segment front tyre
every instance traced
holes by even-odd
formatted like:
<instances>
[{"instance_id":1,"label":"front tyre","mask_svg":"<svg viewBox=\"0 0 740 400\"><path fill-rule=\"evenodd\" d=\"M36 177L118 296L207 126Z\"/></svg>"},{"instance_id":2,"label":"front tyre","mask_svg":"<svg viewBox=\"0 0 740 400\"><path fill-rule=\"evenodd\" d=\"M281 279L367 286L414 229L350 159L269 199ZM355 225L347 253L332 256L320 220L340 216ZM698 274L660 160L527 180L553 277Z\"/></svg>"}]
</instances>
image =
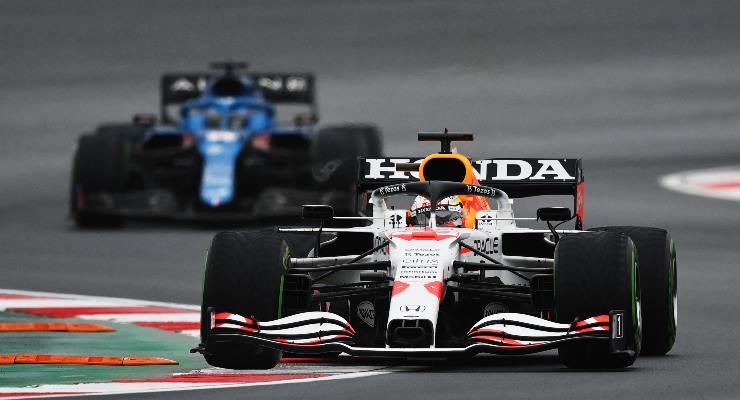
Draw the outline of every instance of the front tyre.
<instances>
[{"instance_id":1,"label":"front tyre","mask_svg":"<svg viewBox=\"0 0 740 400\"><path fill-rule=\"evenodd\" d=\"M211 309L217 312L226 311L255 318L259 321L270 321L281 317L283 280L285 270L290 258L290 251L287 245L276 232L222 232L215 235L208 253L204 280L201 310L201 341L205 346L204 356L209 365L231 369L271 369L278 363L281 357L281 351L261 346L236 342L217 342L209 339Z\"/></svg>"},{"instance_id":2,"label":"front tyre","mask_svg":"<svg viewBox=\"0 0 740 400\"><path fill-rule=\"evenodd\" d=\"M677 327L677 260L675 243L666 230L657 228L626 226L597 227L591 230L623 233L630 237L636 246L640 263L640 276L642 300L643 324L642 354L653 355L664 355L669 352L675 343Z\"/></svg>"},{"instance_id":3,"label":"front tyre","mask_svg":"<svg viewBox=\"0 0 740 400\"><path fill-rule=\"evenodd\" d=\"M587 232L565 235L556 245L554 270L555 310L557 322L571 323L575 320L608 313L612 310L624 310L624 337L628 351L613 354L609 341L579 341L567 343L559 347L558 352L561 362L571 368L624 368L633 364L640 352L641 336L640 285L638 272L637 253L633 241L626 235L608 232Z\"/></svg>"}]
</instances>

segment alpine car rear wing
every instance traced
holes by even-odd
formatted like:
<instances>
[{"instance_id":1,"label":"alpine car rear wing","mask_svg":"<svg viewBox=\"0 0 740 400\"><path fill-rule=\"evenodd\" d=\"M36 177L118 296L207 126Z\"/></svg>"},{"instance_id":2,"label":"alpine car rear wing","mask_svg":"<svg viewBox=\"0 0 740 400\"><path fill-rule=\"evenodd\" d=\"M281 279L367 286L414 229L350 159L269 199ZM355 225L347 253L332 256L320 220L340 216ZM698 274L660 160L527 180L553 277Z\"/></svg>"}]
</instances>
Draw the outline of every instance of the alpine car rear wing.
<instances>
[{"instance_id":1,"label":"alpine car rear wing","mask_svg":"<svg viewBox=\"0 0 740 400\"><path fill-rule=\"evenodd\" d=\"M277 104L305 104L310 106L312 112L316 115L315 86L315 78L313 74L307 73L272 73L250 72L243 75L253 81L255 86L259 88L264 98L269 102ZM210 80L222 75L211 73L165 73L160 80L160 109L161 119L166 122L174 121L179 118L170 114L169 110L175 105L180 105L189 100L203 95Z\"/></svg>"},{"instance_id":2,"label":"alpine car rear wing","mask_svg":"<svg viewBox=\"0 0 740 400\"><path fill-rule=\"evenodd\" d=\"M576 216L576 229L582 229L584 214L584 180L581 159L546 159L528 158L524 159L499 158L471 160L474 175L481 185L490 186L506 192L510 198L519 198L546 195L568 195L574 197L574 212ZM359 158L358 196L366 196L368 192L387 185L419 181L418 172L408 172L408 163L420 163L423 158L413 157L396 157L392 158ZM357 199L363 201L367 199Z\"/></svg>"}]
</instances>

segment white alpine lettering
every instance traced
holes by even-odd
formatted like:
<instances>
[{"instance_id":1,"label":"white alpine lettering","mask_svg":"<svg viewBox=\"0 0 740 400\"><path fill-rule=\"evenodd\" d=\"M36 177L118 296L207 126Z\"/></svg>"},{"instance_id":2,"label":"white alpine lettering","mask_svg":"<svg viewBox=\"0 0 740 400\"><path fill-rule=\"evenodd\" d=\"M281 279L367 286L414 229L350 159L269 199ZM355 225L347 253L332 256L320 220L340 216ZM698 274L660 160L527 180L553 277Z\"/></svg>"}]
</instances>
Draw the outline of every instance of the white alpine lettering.
<instances>
[{"instance_id":1,"label":"white alpine lettering","mask_svg":"<svg viewBox=\"0 0 740 400\"><path fill-rule=\"evenodd\" d=\"M259 86L270 90L277 91L281 90L283 87L283 83L282 79L278 78L266 77L260 77L258 83Z\"/></svg>"},{"instance_id":2,"label":"white alpine lettering","mask_svg":"<svg viewBox=\"0 0 740 400\"><path fill-rule=\"evenodd\" d=\"M199 77L201 78L198 78L197 85L199 91L202 92L204 91L207 85L207 79L203 77Z\"/></svg>"},{"instance_id":3,"label":"white alpine lettering","mask_svg":"<svg viewBox=\"0 0 740 400\"><path fill-rule=\"evenodd\" d=\"M302 92L307 90L308 85L307 80L303 77L288 77L286 80L286 89L290 92Z\"/></svg>"},{"instance_id":4,"label":"white alpine lettering","mask_svg":"<svg viewBox=\"0 0 740 400\"><path fill-rule=\"evenodd\" d=\"M172 91L185 91L190 92L194 90L195 90L195 85L186 78L181 78L172 83L170 87L171 92Z\"/></svg>"}]
</instances>

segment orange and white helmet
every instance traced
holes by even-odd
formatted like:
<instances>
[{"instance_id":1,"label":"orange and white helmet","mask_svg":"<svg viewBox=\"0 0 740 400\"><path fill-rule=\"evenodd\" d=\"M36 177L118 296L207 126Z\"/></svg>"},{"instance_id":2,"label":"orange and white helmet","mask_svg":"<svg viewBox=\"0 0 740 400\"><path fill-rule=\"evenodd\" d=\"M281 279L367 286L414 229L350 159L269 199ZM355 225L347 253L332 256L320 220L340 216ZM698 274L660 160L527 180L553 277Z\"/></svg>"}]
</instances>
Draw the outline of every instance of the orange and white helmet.
<instances>
[{"instance_id":1,"label":"orange and white helmet","mask_svg":"<svg viewBox=\"0 0 740 400\"><path fill-rule=\"evenodd\" d=\"M465 208L462 202L458 196L453 196L442 199L437 203L435 213L436 226L455 227L462 227L465 219ZM429 199L422 196L417 196L414 201L410 209L409 226L427 226L429 222L432 208Z\"/></svg>"}]
</instances>

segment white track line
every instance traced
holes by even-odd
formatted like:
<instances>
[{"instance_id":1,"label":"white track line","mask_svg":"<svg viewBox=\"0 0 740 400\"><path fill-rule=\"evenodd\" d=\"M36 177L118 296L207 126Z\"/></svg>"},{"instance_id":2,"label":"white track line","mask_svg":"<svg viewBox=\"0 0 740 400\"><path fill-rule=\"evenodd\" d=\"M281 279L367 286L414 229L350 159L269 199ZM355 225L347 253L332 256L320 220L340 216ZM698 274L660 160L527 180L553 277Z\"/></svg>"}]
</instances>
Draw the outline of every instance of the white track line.
<instances>
[{"instance_id":1,"label":"white track line","mask_svg":"<svg viewBox=\"0 0 740 400\"><path fill-rule=\"evenodd\" d=\"M166 307L184 309L199 311L200 307L197 305L152 301L109 297L80 295L55 293L47 292L41 292L22 290L0 289L0 293L14 294L50 298L61 299L93 301L99 304L104 303L109 303L113 306L149 306Z\"/></svg>"},{"instance_id":2,"label":"white track line","mask_svg":"<svg viewBox=\"0 0 740 400\"><path fill-rule=\"evenodd\" d=\"M740 166L729 166L725 167L697 170L685 171L663 176L659 181L661 186L668 189L688 194L727 200L740 201Z\"/></svg>"},{"instance_id":3,"label":"white track line","mask_svg":"<svg viewBox=\"0 0 740 400\"><path fill-rule=\"evenodd\" d=\"M152 322L200 322L200 313L187 313L159 313L137 314L100 314L82 315L76 318L100 321L107 321L119 323Z\"/></svg>"},{"instance_id":4,"label":"white track line","mask_svg":"<svg viewBox=\"0 0 740 400\"><path fill-rule=\"evenodd\" d=\"M10 299L8 300L0 300L0 310L15 308L64 308L87 307L120 307L121 303L102 302L87 300L54 299Z\"/></svg>"},{"instance_id":5,"label":"white track line","mask_svg":"<svg viewBox=\"0 0 740 400\"><path fill-rule=\"evenodd\" d=\"M245 387L297 383L304 383L346 379L360 378L381 375L394 372L396 370L383 370L347 373L315 378L306 378L278 381L243 383L221 383L217 384L181 383L88 383L73 385L43 385L25 388L12 388L0 387L0 394L7 393L46 393L55 392L76 393L80 394L46 395L27 395L15 397L3 397L3 399L16 399L88 396L161 392L183 391Z\"/></svg>"}]
</instances>

